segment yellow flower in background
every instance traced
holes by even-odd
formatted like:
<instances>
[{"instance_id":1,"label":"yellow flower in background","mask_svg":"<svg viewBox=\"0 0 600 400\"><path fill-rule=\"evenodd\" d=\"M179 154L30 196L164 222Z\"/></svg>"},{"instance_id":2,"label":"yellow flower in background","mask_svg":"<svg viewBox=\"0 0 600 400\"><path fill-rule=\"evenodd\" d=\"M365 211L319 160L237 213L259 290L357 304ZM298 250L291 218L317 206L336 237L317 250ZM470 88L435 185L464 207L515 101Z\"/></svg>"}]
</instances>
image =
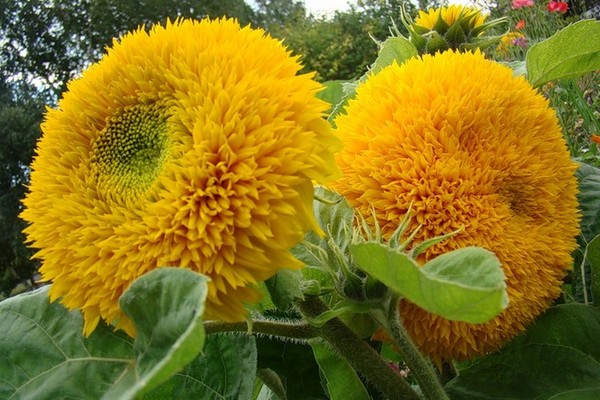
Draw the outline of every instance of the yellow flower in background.
<instances>
[{"instance_id":1,"label":"yellow flower in background","mask_svg":"<svg viewBox=\"0 0 600 400\"><path fill-rule=\"evenodd\" d=\"M467 358L494 350L522 331L560 295L562 279L572 264L571 252L577 247L575 237L579 233L577 195L576 166L571 160L556 117L547 100L539 94L521 77L515 78L511 69L485 59L482 53L461 53L449 51L387 67L358 87L356 99L349 102L346 115L340 115L335 122L344 146L336 159L344 175L330 186L346 197L366 219L373 223L372 208L385 238L389 238L411 205L414 215L408 233L422 225L414 241L419 242L463 228L457 235L430 248L420 261L425 262L443 253L468 246L481 246L494 252L501 261L506 277L509 305L503 313L487 323L475 325L448 320L425 311L408 302L402 302L401 309L404 324L418 346L436 361Z\"/></svg>"},{"instance_id":2,"label":"yellow flower in background","mask_svg":"<svg viewBox=\"0 0 600 400\"><path fill-rule=\"evenodd\" d=\"M438 9L430 8L426 11L420 10L416 19L415 20L415 25L431 30L437 25L440 19L445 22L448 26L452 26L455 22L459 21L466 26L465 28L473 29L484 24L488 16L482 14L481 10L471 7L459 5L451 5L446 7L442 7Z\"/></svg>"},{"instance_id":3,"label":"yellow flower in background","mask_svg":"<svg viewBox=\"0 0 600 400\"><path fill-rule=\"evenodd\" d=\"M510 48L514 46L523 47L527 47L527 40L524 34L520 32L511 31L502 36L501 40L499 44L496 49L497 52L502 55L506 55L510 52Z\"/></svg>"},{"instance_id":4,"label":"yellow flower in background","mask_svg":"<svg viewBox=\"0 0 600 400\"><path fill-rule=\"evenodd\" d=\"M464 50L484 49L500 41L500 36L485 36L491 27L507 22L505 17L486 22L487 16L481 10L471 7L459 5L452 5L447 7L431 8L426 11L421 10L414 22L404 12L402 16L403 23L410 33L410 40L421 54L432 54L448 50Z\"/></svg>"},{"instance_id":5,"label":"yellow flower in background","mask_svg":"<svg viewBox=\"0 0 600 400\"><path fill-rule=\"evenodd\" d=\"M232 19L169 22L165 27L156 26L148 33L139 29L112 46L105 57L70 84L57 109L49 110L42 127L43 132L32 167L30 191L24 202L23 218L31 224L25 231L42 262L42 279L53 283L49 293L53 301L59 298L68 309L81 309L85 320L84 333L89 336L101 318L134 335L134 327L118 306L118 298L136 278L160 266L177 266L204 273L211 279L205 315L206 319L241 320L247 315L243 304L257 300L255 284L268 278L282 268L298 268L302 265L288 251L311 229L319 231L312 212L313 182L324 182L337 174L332 151L339 145L323 116L329 105L314 96L322 87L307 75L296 75L301 67L280 42L265 35L265 31L241 27Z\"/></svg>"}]
</instances>

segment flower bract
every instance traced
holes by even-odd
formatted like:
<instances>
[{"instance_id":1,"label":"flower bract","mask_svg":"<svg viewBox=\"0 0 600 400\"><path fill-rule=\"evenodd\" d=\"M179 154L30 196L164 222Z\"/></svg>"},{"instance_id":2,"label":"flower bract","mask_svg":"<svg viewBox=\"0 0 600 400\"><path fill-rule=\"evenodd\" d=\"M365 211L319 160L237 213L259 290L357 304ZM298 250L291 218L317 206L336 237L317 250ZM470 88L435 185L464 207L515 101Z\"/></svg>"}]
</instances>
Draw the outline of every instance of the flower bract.
<instances>
[{"instance_id":1,"label":"flower bract","mask_svg":"<svg viewBox=\"0 0 600 400\"><path fill-rule=\"evenodd\" d=\"M401 314L406 328L420 348L437 361L468 358L494 350L522 331L558 297L565 272L572 267L571 253L577 246L575 238L579 231L576 166L571 159L557 119L547 100L533 89L523 77L515 77L509 68L488 60L479 52L447 52L412 59L400 66L394 63L358 86L356 98L348 103L347 114L335 118L336 128L344 146L336 159L344 175L330 186L346 197L364 218L374 224L376 218L384 238L389 238L410 208L413 215L408 232L416 232L415 243L461 229L456 235L428 249L418 261L423 263L445 252L469 246L479 246L494 252L501 262L506 278L509 306L500 315L486 323L475 325L446 319L429 313L406 301L401 303Z\"/></svg>"},{"instance_id":2,"label":"flower bract","mask_svg":"<svg viewBox=\"0 0 600 400\"><path fill-rule=\"evenodd\" d=\"M297 75L301 66L279 41L266 36L264 31L240 27L236 21L224 19L196 21L184 20L128 34L110 48L106 56L69 85L57 108L48 111L32 169L30 191L24 202L23 218L30 224L25 233L42 261L41 272L43 280L53 282L49 294L70 309L81 309L85 318L84 334L91 334L101 318L133 335L136 330L118 306L118 298L136 278L160 266L185 267L209 276L210 280L205 318L233 321L246 317L245 304L258 299L256 284L272 276L281 268L293 269L302 266L288 251L311 229L319 231L312 212L313 182L324 182L337 173L332 152L339 145L323 116L329 105L314 96L322 87L308 75Z\"/></svg>"}]
</instances>

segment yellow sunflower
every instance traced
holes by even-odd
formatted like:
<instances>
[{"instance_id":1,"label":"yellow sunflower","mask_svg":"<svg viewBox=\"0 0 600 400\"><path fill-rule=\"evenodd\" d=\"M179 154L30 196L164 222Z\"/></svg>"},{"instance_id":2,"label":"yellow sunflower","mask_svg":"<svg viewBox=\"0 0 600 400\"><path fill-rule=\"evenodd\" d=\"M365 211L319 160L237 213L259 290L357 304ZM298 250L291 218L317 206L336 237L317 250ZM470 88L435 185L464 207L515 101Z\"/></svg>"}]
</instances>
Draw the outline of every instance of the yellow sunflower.
<instances>
[{"instance_id":1,"label":"yellow sunflower","mask_svg":"<svg viewBox=\"0 0 600 400\"><path fill-rule=\"evenodd\" d=\"M484 49L499 42L501 36L487 36L486 34L492 27L505 23L507 18L500 18L487 22L487 15L483 14L481 10L472 7L457 5L452 5L447 7L431 8L426 11L420 11L414 22L404 14L402 16L403 22L410 34L410 40L421 54L433 54L450 49L454 50L469 51L479 48Z\"/></svg>"},{"instance_id":2,"label":"yellow sunflower","mask_svg":"<svg viewBox=\"0 0 600 400\"><path fill-rule=\"evenodd\" d=\"M160 266L179 266L206 274L211 279L206 309L206 319L241 320L246 314L243 304L257 299L255 283L267 279L282 268L301 267L288 251L311 229L319 230L312 214L313 182L324 182L337 173L332 152L338 143L323 116L329 105L313 96L322 87L307 75L296 75L301 66L280 42L265 35L265 31L242 28L233 19L195 21L186 20L155 27L148 33L140 29L116 42L103 59L70 84L57 109L49 110L42 127L43 133L32 168L30 191L24 202L23 218L30 223L25 232L43 263L40 271L44 281L52 281L51 300L59 299L68 309L81 309L85 318L84 334L91 334L101 318L134 335L134 327L118 307L118 298L136 278Z\"/></svg>"},{"instance_id":3,"label":"yellow sunflower","mask_svg":"<svg viewBox=\"0 0 600 400\"><path fill-rule=\"evenodd\" d=\"M481 13L481 10L467 6L457 5L450 5L450 6L438 8L437 9L431 8L426 11L420 10L414 24L433 31L440 20L449 26L452 26L455 22L459 21L464 24L464 28L468 28L471 30L484 24L487 18L487 16Z\"/></svg>"},{"instance_id":4,"label":"yellow sunflower","mask_svg":"<svg viewBox=\"0 0 600 400\"><path fill-rule=\"evenodd\" d=\"M345 147L336 157L344 176L330 185L348 199L372 224L371 207L385 236L389 237L411 204L414 215L409 232L422 225L415 238L417 242L463 228L459 234L429 249L420 261L424 262L451 250L468 246L480 246L495 252L501 261L506 277L509 305L503 313L487 323L475 325L447 320L427 312L406 301L400 306L405 326L419 347L437 361L467 358L494 350L522 331L559 296L562 277L572 265L571 252L575 249L578 226L577 183L574 174L576 166L571 160L556 117L546 100L521 77L515 78L509 68L485 59L482 53L457 53L450 51L409 61L401 66L393 64L358 87L356 99L349 102L346 115L339 116L335 122Z\"/></svg>"}]
</instances>

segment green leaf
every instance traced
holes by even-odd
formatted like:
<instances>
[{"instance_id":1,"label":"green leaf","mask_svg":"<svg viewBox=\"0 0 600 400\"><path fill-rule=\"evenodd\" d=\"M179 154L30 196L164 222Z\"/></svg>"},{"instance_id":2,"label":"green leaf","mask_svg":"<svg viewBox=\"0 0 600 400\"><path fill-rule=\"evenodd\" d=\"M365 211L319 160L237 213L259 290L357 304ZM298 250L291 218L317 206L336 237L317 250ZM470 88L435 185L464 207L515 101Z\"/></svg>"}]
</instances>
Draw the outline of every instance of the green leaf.
<instances>
[{"instance_id":1,"label":"green leaf","mask_svg":"<svg viewBox=\"0 0 600 400\"><path fill-rule=\"evenodd\" d=\"M207 336L205 345L202 354L169 380L146 395L144 399L198 399L209 400L248 399L252 398L256 375L257 351L254 337L247 335L216 334Z\"/></svg>"},{"instance_id":2,"label":"green leaf","mask_svg":"<svg viewBox=\"0 0 600 400\"><path fill-rule=\"evenodd\" d=\"M285 270L281 270L265 282L268 289L272 301L279 310L284 311L290 310L297 299L303 299L303 294L300 288L301 282L301 274L297 271Z\"/></svg>"},{"instance_id":3,"label":"green leaf","mask_svg":"<svg viewBox=\"0 0 600 400\"><path fill-rule=\"evenodd\" d=\"M329 81L323 83L324 89L317 93L316 97L317 97L327 102L331 105L330 109L327 112L328 116L332 112L335 106L341 102L344 95L343 84L347 81L337 80Z\"/></svg>"},{"instance_id":4,"label":"green leaf","mask_svg":"<svg viewBox=\"0 0 600 400\"><path fill-rule=\"evenodd\" d=\"M535 88L550 81L559 79L574 78L593 71L600 69L600 40L596 39L600 37L600 21L592 20L582 20L563 29L544 41L536 44L529 49L526 56L527 75L530 82Z\"/></svg>"},{"instance_id":5,"label":"green leaf","mask_svg":"<svg viewBox=\"0 0 600 400\"><path fill-rule=\"evenodd\" d=\"M600 311L595 308L571 302L551 308L524 334L505 346L503 350L480 359L473 363L445 386L452 400L473 399L511 399L515 400L533 399L590 400L600 398L600 342L597 338L600 332Z\"/></svg>"},{"instance_id":6,"label":"green leaf","mask_svg":"<svg viewBox=\"0 0 600 400\"><path fill-rule=\"evenodd\" d=\"M137 335L134 346L137 356L135 368L130 368L106 394L106 398L132 399L166 380L194 359L202 349L205 338L202 318L207 292L207 277L182 268L160 268L138 278L119 299L120 308L133 320L137 330Z\"/></svg>"},{"instance_id":7,"label":"green leaf","mask_svg":"<svg viewBox=\"0 0 600 400\"><path fill-rule=\"evenodd\" d=\"M379 243L370 242L352 245L351 251L358 266L363 270L393 290L425 310L442 316L447 319L476 323L483 323L498 315L508 304L503 272L500 263L493 253L481 248L471 247L456 250L439 256L421 267L414 260L404 253Z\"/></svg>"},{"instance_id":8,"label":"green leaf","mask_svg":"<svg viewBox=\"0 0 600 400\"><path fill-rule=\"evenodd\" d=\"M257 384L262 387L257 395L258 398L261 394L261 392L264 393L263 396L270 396L274 398L278 398L280 400L287 400L287 394L280 377L276 372L267 368L262 369L257 369L257 376L258 380ZM266 387L268 390L268 392L262 390ZM255 394L257 385L255 383Z\"/></svg>"},{"instance_id":9,"label":"green leaf","mask_svg":"<svg viewBox=\"0 0 600 400\"><path fill-rule=\"evenodd\" d=\"M526 76L527 72L526 65L524 61L520 61L516 60L518 61L503 62L502 64L506 65L507 66L513 70L513 76L517 77L518 76Z\"/></svg>"},{"instance_id":10,"label":"green leaf","mask_svg":"<svg viewBox=\"0 0 600 400\"><path fill-rule=\"evenodd\" d=\"M310 343L316 360L323 375L330 399L333 400L370 400L370 396L357 374L347 361L336 354L320 340L311 340Z\"/></svg>"},{"instance_id":11,"label":"green leaf","mask_svg":"<svg viewBox=\"0 0 600 400\"><path fill-rule=\"evenodd\" d=\"M395 61L400 65L411 58L418 56L418 52L415 46L406 38L400 36L398 37L391 37L383 42L379 51L378 56L371 68L368 74L376 74L384 68L390 65Z\"/></svg>"},{"instance_id":12,"label":"green leaf","mask_svg":"<svg viewBox=\"0 0 600 400\"><path fill-rule=\"evenodd\" d=\"M576 173L579 183L579 193L578 198L582 219L580 224L582 237L586 243L590 241L600 233L600 169L581 162Z\"/></svg>"},{"instance_id":13,"label":"green leaf","mask_svg":"<svg viewBox=\"0 0 600 400\"><path fill-rule=\"evenodd\" d=\"M137 280L122 297L122 306L136 325L138 333L135 341L101 323L88 338L82 337L83 319L78 311L69 312L59 303L48 303L48 286L28 294L17 296L0 303L0 354L4 355L0 367L0 398L25 398L46 399L69 398L107 398L132 399L167 379L195 357L202 348L204 337L201 318L207 290L205 277L187 270L176 268L166 268L154 271Z\"/></svg>"},{"instance_id":14,"label":"green leaf","mask_svg":"<svg viewBox=\"0 0 600 400\"><path fill-rule=\"evenodd\" d=\"M600 306L600 235L598 235L588 243L585 254L588 262L589 262L591 271L591 292L593 299L593 304L596 306Z\"/></svg>"},{"instance_id":15,"label":"green leaf","mask_svg":"<svg viewBox=\"0 0 600 400\"><path fill-rule=\"evenodd\" d=\"M318 327L322 326L333 318L340 318L344 316L350 316L360 314L366 314L375 309L380 308L380 303L376 301L371 302L365 301L359 301L348 299L343 299L332 307L331 309L320 314L310 321L311 325Z\"/></svg>"},{"instance_id":16,"label":"green leaf","mask_svg":"<svg viewBox=\"0 0 600 400\"><path fill-rule=\"evenodd\" d=\"M336 104L331 111L327 119L330 124L335 128L336 126L335 119L336 121L337 116L343 112L348 104L348 102L356 97L356 89L359 84L359 80L354 82L346 82L342 84L343 95L339 103Z\"/></svg>"},{"instance_id":17,"label":"green leaf","mask_svg":"<svg viewBox=\"0 0 600 400\"><path fill-rule=\"evenodd\" d=\"M311 349L308 345L269 339L264 337L257 337L256 340L258 352L258 369L270 369L278 374L286 390L288 400L306 400L327 399L323 390L320 384L319 369Z\"/></svg>"}]
</instances>

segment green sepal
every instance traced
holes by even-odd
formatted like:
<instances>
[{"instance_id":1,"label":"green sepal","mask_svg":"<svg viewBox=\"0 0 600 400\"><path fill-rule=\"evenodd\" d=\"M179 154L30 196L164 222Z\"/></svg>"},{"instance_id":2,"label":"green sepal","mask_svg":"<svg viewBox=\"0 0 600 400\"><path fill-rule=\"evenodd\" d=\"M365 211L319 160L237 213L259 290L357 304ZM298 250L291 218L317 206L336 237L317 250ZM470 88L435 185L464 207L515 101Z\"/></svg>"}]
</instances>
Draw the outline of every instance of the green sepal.
<instances>
[{"instance_id":1,"label":"green sepal","mask_svg":"<svg viewBox=\"0 0 600 400\"><path fill-rule=\"evenodd\" d=\"M461 44L466 42L467 38L465 31L460 23L460 20L454 23L446 33L445 36L446 41L449 43L449 47L455 49Z\"/></svg>"},{"instance_id":2,"label":"green sepal","mask_svg":"<svg viewBox=\"0 0 600 400\"><path fill-rule=\"evenodd\" d=\"M450 25L444 21L442 17L440 12L438 16L438 18L432 29L432 31L434 31L441 35L445 35L448 30L450 27Z\"/></svg>"},{"instance_id":3,"label":"green sepal","mask_svg":"<svg viewBox=\"0 0 600 400\"><path fill-rule=\"evenodd\" d=\"M449 49L449 45L445 38L436 32L431 31L427 38L426 51L429 54L434 54L437 52L441 52L445 51Z\"/></svg>"}]
</instances>

